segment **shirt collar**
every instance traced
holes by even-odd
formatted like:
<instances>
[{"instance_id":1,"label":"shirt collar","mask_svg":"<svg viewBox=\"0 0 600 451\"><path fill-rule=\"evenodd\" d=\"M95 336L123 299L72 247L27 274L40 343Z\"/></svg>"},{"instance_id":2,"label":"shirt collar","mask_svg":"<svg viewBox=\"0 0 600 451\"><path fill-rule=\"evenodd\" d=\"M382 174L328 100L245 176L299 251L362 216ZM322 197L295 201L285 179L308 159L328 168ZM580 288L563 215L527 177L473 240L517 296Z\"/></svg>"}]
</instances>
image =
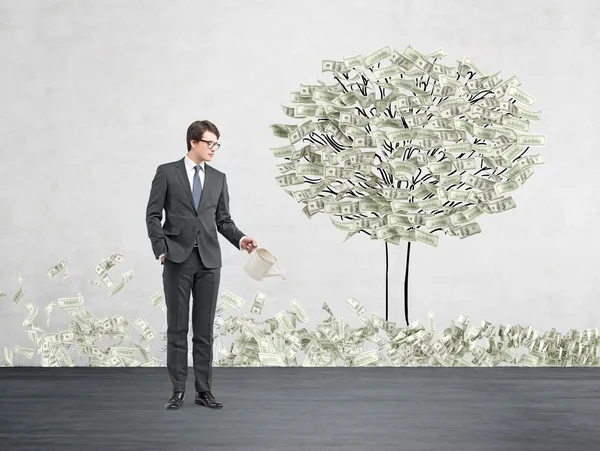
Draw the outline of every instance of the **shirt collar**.
<instances>
[{"instance_id":1,"label":"shirt collar","mask_svg":"<svg viewBox=\"0 0 600 451\"><path fill-rule=\"evenodd\" d=\"M192 160L190 159L188 155L186 155L184 159L185 165L187 170L193 170L193 169L196 165L196 163ZM200 165L203 171L205 171L205 161L202 161L201 160Z\"/></svg>"}]
</instances>

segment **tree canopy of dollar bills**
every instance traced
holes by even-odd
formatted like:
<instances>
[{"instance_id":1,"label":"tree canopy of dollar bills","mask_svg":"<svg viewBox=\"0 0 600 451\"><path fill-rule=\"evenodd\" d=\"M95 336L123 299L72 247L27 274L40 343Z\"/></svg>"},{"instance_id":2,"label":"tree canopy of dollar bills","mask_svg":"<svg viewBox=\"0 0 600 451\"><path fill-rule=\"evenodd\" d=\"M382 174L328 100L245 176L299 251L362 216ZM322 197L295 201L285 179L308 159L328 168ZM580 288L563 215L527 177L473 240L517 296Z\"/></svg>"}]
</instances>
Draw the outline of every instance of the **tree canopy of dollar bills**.
<instances>
[{"instance_id":1,"label":"tree canopy of dollar bills","mask_svg":"<svg viewBox=\"0 0 600 451\"><path fill-rule=\"evenodd\" d=\"M408 242L405 288L405 318L408 326L408 260L412 241L436 247L439 240L438 232L463 239L480 233L481 229L476 219L479 215L501 213L516 207L514 199L506 194L519 188L533 174L535 165L543 164L541 154L525 155L530 147L545 146L545 135L528 134L530 122L540 120L541 112L527 109L536 99L520 87L520 82L514 75L504 81L500 71L488 76L467 56L452 66L436 62L447 55L441 48L424 55L409 45L402 53L385 46L366 56L356 55L339 61L327 60L322 61L322 72L333 75L334 83L300 84L300 90L291 93L292 106L281 106L288 117L301 120L300 124L271 124L272 135L289 140L289 145L270 149L273 156L287 160L277 166L281 174L275 178L281 188L309 184L308 188L286 192L303 206L302 211L310 219L319 212L342 219L331 219L333 225L347 235L344 241L360 232L370 235L372 240L383 241L388 243L397 245L403 240Z\"/></svg>"}]
</instances>

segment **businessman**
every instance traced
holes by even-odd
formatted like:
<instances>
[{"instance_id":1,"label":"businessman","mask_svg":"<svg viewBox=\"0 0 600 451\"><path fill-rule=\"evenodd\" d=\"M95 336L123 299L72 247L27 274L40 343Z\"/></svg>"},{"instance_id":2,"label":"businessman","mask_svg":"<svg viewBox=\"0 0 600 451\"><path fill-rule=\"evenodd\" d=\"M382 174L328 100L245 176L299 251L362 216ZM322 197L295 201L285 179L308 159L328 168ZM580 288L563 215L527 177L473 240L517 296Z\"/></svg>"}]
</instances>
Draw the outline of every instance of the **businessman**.
<instances>
[{"instance_id":1,"label":"businessman","mask_svg":"<svg viewBox=\"0 0 600 451\"><path fill-rule=\"evenodd\" d=\"M193 362L195 381L195 403L209 408L223 408L222 403L217 402L211 391L212 382L213 326L222 263L217 231L233 245L251 254L257 247L257 242L240 231L230 216L228 188L225 174L208 165L220 145L218 141L220 134L216 126L208 120L193 122L188 128L186 138L188 153L182 159L158 166L151 187L146 213L146 225L154 254L163 266L163 285L167 309L167 368L173 387L173 392L164 408L177 410L183 405L187 375L187 358L190 291L192 296ZM165 223L161 226L163 208L165 212Z\"/></svg>"}]
</instances>

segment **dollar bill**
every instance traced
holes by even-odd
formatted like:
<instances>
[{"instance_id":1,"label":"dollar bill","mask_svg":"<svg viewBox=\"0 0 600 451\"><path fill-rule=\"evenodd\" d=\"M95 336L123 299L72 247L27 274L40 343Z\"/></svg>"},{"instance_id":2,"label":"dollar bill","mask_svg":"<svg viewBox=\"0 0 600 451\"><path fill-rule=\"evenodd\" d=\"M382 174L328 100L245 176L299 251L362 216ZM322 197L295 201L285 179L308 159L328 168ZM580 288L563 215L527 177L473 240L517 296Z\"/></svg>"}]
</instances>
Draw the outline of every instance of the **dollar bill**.
<instances>
[{"instance_id":1,"label":"dollar bill","mask_svg":"<svg viewBox=\"0 0 600 451\"><path fill-rule=\"evenodd\" d=\"M49 269L48 269L46 273L47 277L52 278L64 269L66 268L67 262L66 260L61 260L60 262Z\"/></svg>"},{"instance_id":2,"label":"dollar bill","mask_svg":"<svg viewBox=\"0 0 600 451\"><path fill-rule=\"evenodd\" d=\"M265 301L267 297L267 295L259 291L257 291L253 300L252 306L251 307L250 312L255 315L260 315L264 306Z\"/></svg>"},{"instance_id":3,"label":"dollar bill","mask_svg":"<svg viewBox=\"0 0 600 451\"><path fill-rule=\"evenodd\" d=\"M145 319L141 318L136 318L134 325L138 329L144 340L148 341L153 339L156 335L154 330L149 323Z\"/></svg>"},{"instance_id":4,"label":"dollar bill","mask_svg":"<svg viewBox=\"0 0 600 451\"><path fill-rule=\"evenodd\" d=\"M221 299L228 304L233 307L239 310L241 309L245 302L246 301L242 298L238 296L227 290L223 289L221 292Z\"/></svg>"},{"instance_id":5,"label":"dollar bill","mask_svg":"<svg viewBox=\"0 0 600 451\"><path fill-rule=\"evenodd\" d=\"M134 275L134 271L130 270L122 275L122 280L120 284L115 287L109 292L108 297L112 297L123 290L129 281L133 279Z\"/></svg>"}]
</instances>

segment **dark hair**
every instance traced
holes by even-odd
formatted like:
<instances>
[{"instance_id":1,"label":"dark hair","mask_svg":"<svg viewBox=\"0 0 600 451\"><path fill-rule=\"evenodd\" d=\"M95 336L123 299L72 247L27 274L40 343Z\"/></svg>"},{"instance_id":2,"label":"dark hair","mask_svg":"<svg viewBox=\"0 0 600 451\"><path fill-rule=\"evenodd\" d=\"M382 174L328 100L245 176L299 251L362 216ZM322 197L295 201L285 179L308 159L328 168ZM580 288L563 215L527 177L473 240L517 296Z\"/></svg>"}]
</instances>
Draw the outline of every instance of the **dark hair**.
<instances>
[{"instance_id":1,"label":"dark hair","mask_svg":"<svg viewBox=\"0 0 600 451\"><path fill-rule=\"evenodd\" d=\"M191 149L191 140L198 141L203 138L204 131L212 132L218 139L220 136L219 130L217 128L213 123L207 120L202 120L200 121L195 121L188 127L186 137L187 141L187 145L188 153Z\"/></svg>"}]
</instances>

